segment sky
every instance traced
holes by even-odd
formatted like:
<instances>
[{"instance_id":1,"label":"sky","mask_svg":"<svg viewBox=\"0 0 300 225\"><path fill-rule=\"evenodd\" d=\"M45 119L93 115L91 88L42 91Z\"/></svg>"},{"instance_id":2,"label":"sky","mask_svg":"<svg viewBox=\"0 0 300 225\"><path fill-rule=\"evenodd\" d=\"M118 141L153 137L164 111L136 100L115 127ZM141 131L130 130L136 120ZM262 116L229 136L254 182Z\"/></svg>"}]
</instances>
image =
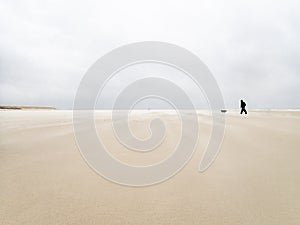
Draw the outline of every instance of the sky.
<instances>
[{"instance_id":1,"label":"sky","mask_svg":"<svg viewBox=\"0 0 300 225\"><path fill-rule=\"evenodd\" d=\"M197 55L208 67L214 76L221 90L227 108L238 108L240 99L244 99L249 109L300 109L300 27L299 0L289 0L281 1L259 0L243 1L239 0L175 1L154 0L150 1L139 0L81 1L65 1L1 0L0 5L0 105L24 105L51 106L61 109L72 109L75 95L82 78L90 66L99 58L115 48L135 42L146 41L160 41L175 44L187 49ZM98 102L97 108L110 108L117 93L132 81L136 80L152 71L186 87L188 94L197 108L207 107L201 92L181 74L162 68L146 66L133 68L126 75L118 74L103 91L102 100ZM154 100L142 103L141 108L163 108L165 104Z\"/></svg>"}]
</instances>

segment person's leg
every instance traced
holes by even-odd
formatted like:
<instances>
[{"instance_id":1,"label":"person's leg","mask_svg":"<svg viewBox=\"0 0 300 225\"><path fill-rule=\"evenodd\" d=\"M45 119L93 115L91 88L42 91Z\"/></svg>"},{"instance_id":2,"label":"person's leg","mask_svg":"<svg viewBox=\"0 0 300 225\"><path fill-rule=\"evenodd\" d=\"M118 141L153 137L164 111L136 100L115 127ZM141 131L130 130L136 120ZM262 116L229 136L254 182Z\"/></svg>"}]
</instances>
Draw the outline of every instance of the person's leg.
<instances>
[{"instance_id":1,"label":"person's leg","mask_svg":"<svg viewBox=\"0 0 300 225\"><path fill-rule=\"evenodd\" d=\"M245 110L244 108L245 114L247 114L246 108Z\"/></svg>"},{"instance_id":2,"label":"person's leg","mask_svg":"<svg viewBox=\"0 0 300 225\"><path fill-rule=\"evenodd\" d=\"M244 113L243 112L243 109L241 109L240 114Z\"/></svg>"}]
</instances>

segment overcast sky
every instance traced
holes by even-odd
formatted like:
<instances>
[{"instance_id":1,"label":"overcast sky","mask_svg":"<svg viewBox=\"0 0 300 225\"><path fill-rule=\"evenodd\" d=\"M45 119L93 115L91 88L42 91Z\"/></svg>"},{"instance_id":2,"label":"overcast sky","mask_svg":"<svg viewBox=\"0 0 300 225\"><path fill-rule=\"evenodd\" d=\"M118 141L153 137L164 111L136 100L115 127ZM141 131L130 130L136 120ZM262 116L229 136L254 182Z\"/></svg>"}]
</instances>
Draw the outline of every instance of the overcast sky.
<instances>
[{"instance_id":1,"label":"overcast sky","mask_svg":"<svg viewBox=\"0 0 300 225\"><path fill-rule=\"evenodd\" d=\"M174 1L155 0L147 1L140 0L80 1L57 1L1 0L0 5L0 105L31 105L52 106L62 109L71 109L77 88L82 77L88 68L101 56L117 47L134 42L143 41L161 41L173 43L192 51L207 65L215 77L221 89L227 108L237 108L241 98L245 99L249 108L300 108L300 3L296 0L275 1L265 0L254 0L244 1L240 0ZM104 108L110 107L115 91L127 85L129 79L119 78L112 82L104 95L103 101L97 106ZM196 106L202 107L202 97L192 85L188 88ZM181 82L180 75L174 80ZM148 102L150 108L156 105ZM138 74L131 79L138 79ZM146 74L148 67L144 67ZM162 74L167 71L161 70Z\"/></svg>"}]
</instances>

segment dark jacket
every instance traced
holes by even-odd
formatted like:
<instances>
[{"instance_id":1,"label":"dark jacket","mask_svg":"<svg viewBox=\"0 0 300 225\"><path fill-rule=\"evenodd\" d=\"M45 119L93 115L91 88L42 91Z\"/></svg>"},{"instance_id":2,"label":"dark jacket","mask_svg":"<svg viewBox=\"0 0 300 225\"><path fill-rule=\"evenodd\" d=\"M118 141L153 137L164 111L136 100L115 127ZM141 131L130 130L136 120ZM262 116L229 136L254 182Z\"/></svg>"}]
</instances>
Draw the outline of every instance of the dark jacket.
<instances>
[{"instance_id":1,"label":"dark jacket","mask_svg":"<svg viewBox=\"0 0 300 225\"><path fill-rule=\"evenodd\" d=\"M241 108L245 108L246 107L246 103L243 101L241 101Z\"/></svg>"}]
</instances>

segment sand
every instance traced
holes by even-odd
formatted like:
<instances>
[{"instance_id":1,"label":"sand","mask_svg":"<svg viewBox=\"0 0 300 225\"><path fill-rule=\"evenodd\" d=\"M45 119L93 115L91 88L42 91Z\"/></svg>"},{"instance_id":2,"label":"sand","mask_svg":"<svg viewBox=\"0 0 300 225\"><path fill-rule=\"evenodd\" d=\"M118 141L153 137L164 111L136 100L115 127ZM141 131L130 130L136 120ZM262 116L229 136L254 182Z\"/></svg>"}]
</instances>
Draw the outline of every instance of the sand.
<instances>
[{"instance_id":1,"label":"sand","mask_svg":"<svg viewBox=\"0 0 300 225\"><path fill-rule=\"evenodd\" d=\"M81 224L132 224L171 225L182 224L253 225L257 224L270 225L300 225L300 111L252 111L246 116L241 116L235 111L226 112L226 132L221 151L213 165L204 173L198 173L198 167L211 130L210 117L206 112L199 111L200 140L193 158L182 171L164 183L147 187L137 188L123 186L110 182L98 175L86 164L77 148L73 132L71 111L31 111L0 111L0 224L7 225L21 224L25 225L68 224L72 225ZM142 111L134 113L132 125L136 135L141 137L147 135L146 123L154 116L162 117L168 121L167 133L170 137L157 153L151 152L148 157L144 154L134 153L124 150L115 140L112 133L109 112L97 112L97 126L107 145L115 148L112 154L124 161L138 165L142 162L150 164L163 158L171 152L177 136L176 131L179 126L176 115L171 112L148 112Z\"/></svg>"}]
</instances>

